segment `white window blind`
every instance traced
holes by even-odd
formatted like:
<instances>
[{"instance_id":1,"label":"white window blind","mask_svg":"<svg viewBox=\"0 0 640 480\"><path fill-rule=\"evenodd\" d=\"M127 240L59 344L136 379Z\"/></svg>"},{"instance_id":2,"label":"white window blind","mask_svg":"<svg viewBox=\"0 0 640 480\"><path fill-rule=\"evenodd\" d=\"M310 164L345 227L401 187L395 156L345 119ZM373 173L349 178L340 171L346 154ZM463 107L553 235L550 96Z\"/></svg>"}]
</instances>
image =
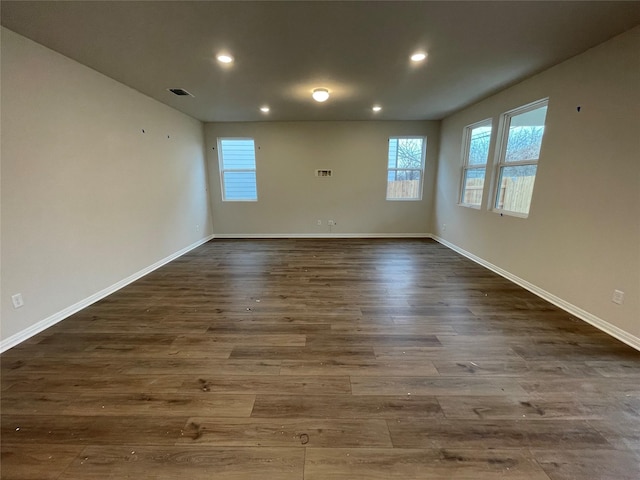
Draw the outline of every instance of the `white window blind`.
<instances>
[{"instance_id":1,"label":"white window blind","mask_svg":"<svg viewBox=\"0 0 640 480\"><path fill-rule=\"evenodd\" d=\"M222 138L218 140L219 163L221 176L222 190L222 197L224 201L257 201L257 193L255 147L253 138Z\"/></svg>"}]
</instances>

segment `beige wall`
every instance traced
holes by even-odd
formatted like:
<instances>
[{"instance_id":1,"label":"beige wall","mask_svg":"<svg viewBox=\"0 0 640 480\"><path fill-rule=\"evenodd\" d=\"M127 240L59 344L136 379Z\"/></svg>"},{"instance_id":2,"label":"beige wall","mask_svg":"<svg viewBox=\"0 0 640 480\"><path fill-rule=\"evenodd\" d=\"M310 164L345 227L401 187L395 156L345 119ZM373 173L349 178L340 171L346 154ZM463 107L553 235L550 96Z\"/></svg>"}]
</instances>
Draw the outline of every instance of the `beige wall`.
<instances>
[{"instance_id":1,"label":"beige wall","mask_svg":"<svg viewBox=\"0 0 640 480\"><path fill-rule=\"evenodd\" d=\"M438 144L438 122L372 122L276 122L209 124L205 126L215 233L219 235L271 235L276 234L295 235L364 234L428 234L430 225ZM422 135L427 137L426 176L422 201L386 201L386 192L388 137L403 135ZM222 202L216 141L218 137L254 137L256 146L258 202ZM333 169L332 178L319 178L315 176L315 169ZM337 224L330 231L327 220L334 220ZM322 226L317 226L317 220L322 220Z\"/></svg>"},{"instance_id":2,"label":"beige wall","mask_svg":"<svg viewBox=\"0 0 640 480\"><path fill-rule=\"evenodd\" d=\"M1 282L1 337L3 341L15 335L209 235L212 230L207 193L202 124L94 71L3 28L2 33L1 121L2 131L1 156ZM21 292L25 306L14 310L10 296Z\"/></svg>"},{"instance_id":3,"label":"beige wall","mask_svg":"<svg viewBox=\"0 0 640 480\"><path fill-rule=\"evenodd\" d=\"M442 124L433 231L445 240L601 319L636 337L640 337L640 57L640 27L631 31L445 119ZM457 206L460 179L462 131L466 125L492 116L495 128L500 113L548 96L549 100L547 124L529 218L502 217L486 209L487 196L481 211ZM614 288L625 291L625 305L615 305L611 300Z\"/></svg>"}]
</instances>

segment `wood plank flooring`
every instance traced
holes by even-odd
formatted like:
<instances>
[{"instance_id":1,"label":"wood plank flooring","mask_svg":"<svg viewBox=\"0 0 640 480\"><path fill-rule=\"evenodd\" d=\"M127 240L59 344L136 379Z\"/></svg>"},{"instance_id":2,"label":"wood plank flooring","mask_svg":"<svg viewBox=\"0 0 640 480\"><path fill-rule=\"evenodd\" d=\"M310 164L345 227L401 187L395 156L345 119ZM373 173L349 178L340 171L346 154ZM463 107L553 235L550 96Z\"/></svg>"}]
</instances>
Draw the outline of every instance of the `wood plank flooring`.
<instances>
[{"instance_id":1,"label":"wood plank flooring","mask_svg":"<svg viewBox=\"0 0 640 480\"><path fill-rule=\"evenodd\" d=\"M121 479L312 480L464 479L563 480L640 480L640 353L431 240L213 240L1 355L1 479Z\"/></svg>"}]
</instances>

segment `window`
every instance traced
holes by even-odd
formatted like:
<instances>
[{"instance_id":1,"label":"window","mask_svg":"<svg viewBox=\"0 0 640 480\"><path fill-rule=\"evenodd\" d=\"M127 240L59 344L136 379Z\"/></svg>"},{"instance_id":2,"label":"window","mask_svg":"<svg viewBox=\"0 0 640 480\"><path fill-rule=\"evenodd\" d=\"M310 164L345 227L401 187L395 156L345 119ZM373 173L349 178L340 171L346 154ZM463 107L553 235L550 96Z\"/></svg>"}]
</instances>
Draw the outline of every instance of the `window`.
<instances>
[{"instance_id":1,"label":"window","mask_svg":"<svg viewBox=\"0 0 640 480\"><path fill-rule=\"evenodd\" d=\"M254 140L250 138L222 138L218 140L219 164L222 189L222 197L223 201L257 201L256 172L255 149Z\"/></svg>"},{"instance_id":2,"label":"window","mask_svg":"<svg viewBox=\"0 0 640 480\"><path fill-rule=\"evenodd\" d=\"M422 195L422 189L426 143L425 137L393 137L389 139L388 162L387 189L387 200L420 200Z\"/></svg>"},{"instance_id":3,"label":"window","mask_svg":"<svg viewBox=\"0 0 640 480\"><path fill-rule=\"evenodd\" d=\"M492 121L490 119L465 127L464 132L464 145L461 194L460 201L461 205L480 208L482 201L486 170L492 130Z\"/></svg>"},{"instance_id":4,"label":"window","mask_svg":"<svg viewBox=\"0 0 640 480\"><path fill-rule=\"evenodd\" d=\"M529 213L540 152L544 133L548 98L503 114L501 121L501 145L499 153L498 178L495 197L494 210L526 217Z\"/></svg>"}]
</instances>

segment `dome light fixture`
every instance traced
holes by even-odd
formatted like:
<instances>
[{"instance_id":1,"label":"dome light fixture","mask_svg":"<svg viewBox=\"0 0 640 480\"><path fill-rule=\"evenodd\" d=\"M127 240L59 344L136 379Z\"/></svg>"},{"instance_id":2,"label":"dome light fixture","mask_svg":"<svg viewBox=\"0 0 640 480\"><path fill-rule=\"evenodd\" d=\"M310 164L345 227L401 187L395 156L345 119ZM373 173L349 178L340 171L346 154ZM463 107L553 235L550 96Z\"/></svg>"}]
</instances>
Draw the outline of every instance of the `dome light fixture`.
<instances>
[{"instance_id":1,"label":"dome light fixture","mask_svg":"<svg viewBox=\"0 0 640 480\"><path fill-rule=\"evenodd\" d=\"M317 88L312 91L312 96L315 101L320 102L325 102L329 97L329 91L325 88Z\"/></svg>"},{"instance_id":2,"label":"dome light fixture","mask_svg":"<svg viewBox=\"0 0 640 480\"><path fill-rule=\"evenodd\" d=\"M232 56L226 53L221 53L216 57L218 61L225 64L229 64L233 62L233 60L234 60Z\"/></svg>"},{"instance_id":3,"label":"dome light fixture","mask_svg":"<svg viewBox=\"0 0 640 480\"><path fill-rule=\"evenodd\" d=\"M382 107L378 105L374 105L372 108L373 112L377 112L376 113L381 111L382 109Z\"/></svg>"},{"instance_id":4,"label":"dome light fixture","mask_svg":"<svg viewBox=\"0 0 640 480\"><path fill-rule=\"evenodd\" d=\"M412 62L420 62L426 59L427 54L423 52L417 52L413 54L412 54L410 58Z\"/></svg>"},{"instance_id":5,"label":"dome light fixture","mask_svg":"<svg viewBox=\"0 0 640 480\"><path fill-rule=\"evenodd\" d=\"M265 106L260 107L260 111L262 111L263 113L267 113L271 110L270 109L269 107L265 105Z\"/></svg>"}]
</instances>

